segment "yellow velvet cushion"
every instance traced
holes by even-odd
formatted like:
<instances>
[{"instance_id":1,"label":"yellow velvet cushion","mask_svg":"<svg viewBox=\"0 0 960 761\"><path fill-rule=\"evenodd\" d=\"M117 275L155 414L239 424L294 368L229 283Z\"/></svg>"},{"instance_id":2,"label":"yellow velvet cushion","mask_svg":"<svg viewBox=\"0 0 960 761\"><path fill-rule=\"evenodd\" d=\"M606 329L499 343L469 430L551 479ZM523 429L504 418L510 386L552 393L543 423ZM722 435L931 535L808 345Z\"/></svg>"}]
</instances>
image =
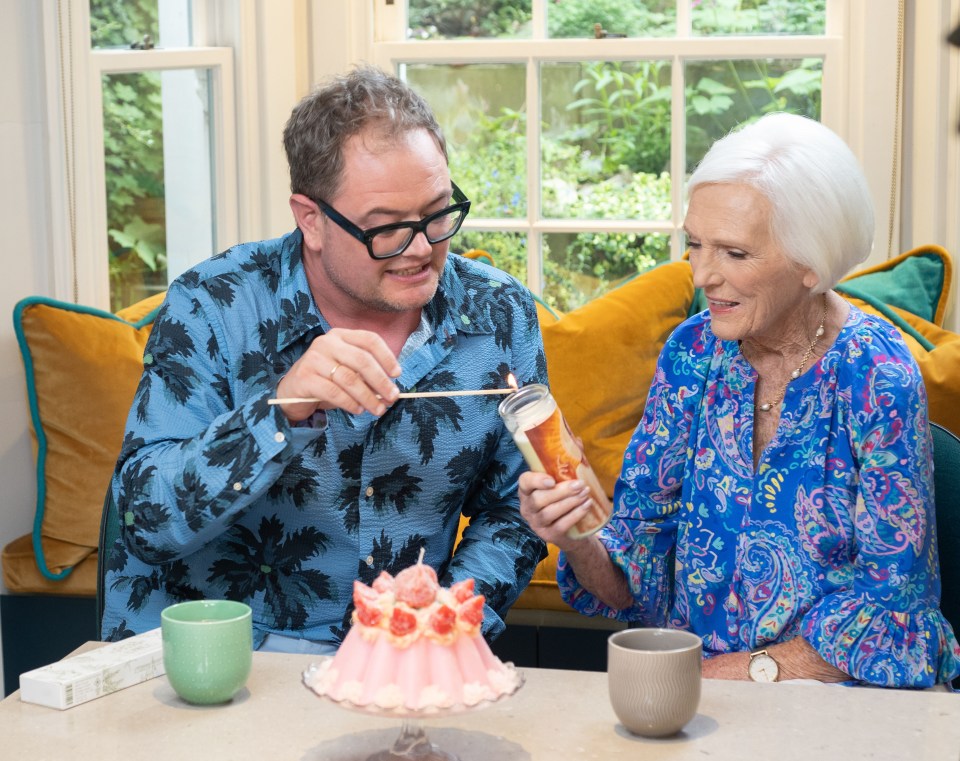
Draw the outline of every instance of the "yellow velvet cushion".
<instances>
[{"instance_id":1,"label":"yellow velvet cushion","mask_svg":"<svg viewBox=\"0 0 960 761\"><path fill-rule=\"evenodd\" d=\"M85 548L81 551L87 555L73 567L69 574L58 580L54 581L43 575L38 567L31 534L26 534L6 544L2 551L2 575L5 588L10 592L29 595L38 594L65 596L92 596L96 593L98 553ZM43 542L46 553L56 558L62 553L64 559L78 555L76 545L44 537Z\"/></svg>"},{"instance_id":2,"label":"yellow velvet cushion","mask_svg":"<svg viewBox=\"0 0 960 761\"><path fill-rule=\"evenodd\" d=\"M621 468L625 448L642 414L659 353L671 332L686 318L693 299L692 273L688 262L665 263L640 275L574 311L560 315L538 302L538 313L544 344L551 389L571 429L583 440L587 454L606 492L611 495ZM572 611L560 598L556 577L558 549L549 544L547 557L537 566L530 584L512 607L520 609ZM467 522L463 519L460 526L461 533Z\"/></svg>"},{"instance_id":3,"label":"yellow velvet cushion","mask_svg":"<svg viewBox=\"0 0 960 761\"><path fill-rule=\"evenodd\" d=\"M571 429L583 440L588 458L607 494L611 495L622 465L625 448L641 417L660 351L671 333L687 316L694 294L691 269L687 261L660 265L562 317L551 324L541 325L551 389Z\"/></svg>"},{"instance_id":4,"label":"yellow velvet cushion","mask_svg":"<svg viewBox=\"0 0 960 761\"><path fill-rule=\"evenodd\" d=\"M587 455L608 495L612 495L614 485L619 475L626 446L641 417L660 351L672 331L685 319L693 299L692 271L686 261L658 266L576 310L557 317L538 305L551 389L571 429L583 440ZM513 607L517 609L572 611L561 598L556 580L558 548L548 544L548 555L536 568L530 583Z\"/></svg>"},{"instance_id":5,"label":"yellow velvet cushion","mask_svg":"<svg viewBox=\"0 0 960 761\"><path fill-rule=\"evenodd\" d=\"M102 503L121 445L125 421L142 371L142 355L154 316L165 294L158 294L114 315L110 313L44 298L30 298L19 302L14 311L14 324L24 363L36 460L37 500L32 544L37 566L42 576L54 582L68 576L73 568L97 550Z\"/></svg>"}]
</instances>

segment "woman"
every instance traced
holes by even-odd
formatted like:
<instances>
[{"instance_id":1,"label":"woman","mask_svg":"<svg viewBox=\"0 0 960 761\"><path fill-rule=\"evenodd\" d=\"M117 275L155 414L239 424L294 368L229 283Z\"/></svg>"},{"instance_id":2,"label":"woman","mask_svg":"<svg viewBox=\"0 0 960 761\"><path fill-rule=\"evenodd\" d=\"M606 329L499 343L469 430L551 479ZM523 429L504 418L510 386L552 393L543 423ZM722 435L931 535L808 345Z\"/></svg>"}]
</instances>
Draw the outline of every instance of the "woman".
<instances>
[{"instance_id":1,"label":"woman","mask_svg":"<svg viewBox=\"0 0 960 761\"><path fill-rule=\"evenodd\" d=\"M614 496L615 510L611 524L593 537L572 541L565 533L585 508L585 487L578 480L556 484L545 474L525 473L520 480L521 511L536 532L562 549L557 576L565 599L582 614L611 616L640 625L687 628L704 638L705 677L766 680L806 678L829 682L855 680L883 685L926 687L960 673L960 646L939 610L940 587L934 526L931 448L924 386L916 364L894 328L850 305L830 289L851 267L867 258L873 240L873 213L866 182L853 154L835 134L814 120L773 113L717 142L691 177L685 226L695 286L703 289L710 309L682 323L663 348L643 417L627 449Z\"/></svg>"}]
</instances>

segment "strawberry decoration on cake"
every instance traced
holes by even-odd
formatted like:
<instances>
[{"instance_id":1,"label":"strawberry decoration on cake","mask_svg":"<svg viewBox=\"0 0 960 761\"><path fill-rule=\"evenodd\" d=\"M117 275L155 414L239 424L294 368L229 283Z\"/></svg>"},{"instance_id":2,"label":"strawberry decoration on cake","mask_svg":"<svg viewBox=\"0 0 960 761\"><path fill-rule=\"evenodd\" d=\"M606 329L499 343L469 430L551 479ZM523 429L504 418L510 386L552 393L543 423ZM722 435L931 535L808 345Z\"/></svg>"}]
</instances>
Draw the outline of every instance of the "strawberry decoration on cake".
<instances>
[{"instance_id":1,"label":"strawberry decoration on cake","mask_svg":"<svg viewBox=\"0 0 960 761\"><path fill-rule=\"evenodd\" d=\"M422 563L422 552L420 562L392 576L383 571L370 587L355 580L353 598L355 606L351 628L335 656L326 659L305 676L306 685L319 695L357 707L388 711L424 712L473 706L514 693L522 681L512 664L505 664L493 654L480 633L483 616L484 596L475 594L473 578L442 588L432 567Z\"/></svg>"}]
</instances>

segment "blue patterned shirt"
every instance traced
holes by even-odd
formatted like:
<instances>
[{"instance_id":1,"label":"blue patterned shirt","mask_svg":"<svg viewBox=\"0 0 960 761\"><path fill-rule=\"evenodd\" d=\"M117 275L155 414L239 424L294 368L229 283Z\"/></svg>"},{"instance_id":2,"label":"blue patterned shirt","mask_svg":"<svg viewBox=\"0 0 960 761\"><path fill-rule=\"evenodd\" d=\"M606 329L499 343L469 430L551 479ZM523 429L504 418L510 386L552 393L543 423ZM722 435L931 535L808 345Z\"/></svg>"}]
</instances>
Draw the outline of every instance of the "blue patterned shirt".
<instances>
[{"instance_id":1,"label":"blue patterned shirt","mask_svg":"<svg viewBox=\"0 0 960 761\"><path fill-rule=\"evenodd\" d=\"M329 326L312 298L301 260L302 235L297 230L283 238L238 246L197 266L172 283L145 350L144 372L133 403L112 487L120 515L121 536L109 554L102 636L111 641L158 626L160 610L177 601L194 598L230 598L251 604L257 646L270 633L338 643L348 629L354 579L370 583L384 569L392 573L416 561L421 548L445 585L472 576L487 602L484 632L493 637L504 628L503 616L527 583L546 549L518 514L517 478L526 465L496 412L500 395L400 399L380 418L334 410L316 415L305 425L291 425L277 406L267 404L283 374ZM524 287L502 271L450 254L436 296L423 310L431 329L410 347L402 362L401 390L503 388L511 371L521 384L546 381L546 364L533 301ZM453 555L461 513L472 519Z\"/></svg>"},{"instance_id":2,"label":"blue patterned shirt","mask_svg":"<svg viewBox=\"0 0 960 761\"><path fill-rule=\"evenodd\" d=\"M708 311L689 319L676 330L662 351L642 421L629 444L614 495L615 517L599 537L630 584L636 603L628 610L614 611L581 588L562 554L558 574L564 598L580 612L691 630L703 638L706 655L751 650L802 635L826 661L861 681L882 685L926 687L960 673L960 645L939 609L940 589L933 504L932 453L925 392L919 370L894 327L853 307L836 341L816 365L788 386L777 431L754 469L753 448L755 372L734 341L722 341L713 334Z\"/></svg>"}]
</instances>

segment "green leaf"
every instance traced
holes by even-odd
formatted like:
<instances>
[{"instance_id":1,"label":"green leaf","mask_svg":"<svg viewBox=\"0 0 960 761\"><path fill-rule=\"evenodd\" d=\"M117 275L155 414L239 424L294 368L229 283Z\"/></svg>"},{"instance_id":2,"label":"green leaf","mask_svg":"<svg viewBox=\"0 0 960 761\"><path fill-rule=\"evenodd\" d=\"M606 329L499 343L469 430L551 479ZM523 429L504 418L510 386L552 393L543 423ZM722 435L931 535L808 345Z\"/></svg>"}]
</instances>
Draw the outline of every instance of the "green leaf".
<instances>
[{"instance_id":1,"label":"green leaf","mask_svg":"<svg viewBox=\"0 0 960 761\"><path fill-rule=\"evenodd\" d=\"M734 89L711 78L707 77L703 77L697 82L696 89L709 95L719 95L723 94L728 95L736 93Z\"/></svg>"}]
</instances>

